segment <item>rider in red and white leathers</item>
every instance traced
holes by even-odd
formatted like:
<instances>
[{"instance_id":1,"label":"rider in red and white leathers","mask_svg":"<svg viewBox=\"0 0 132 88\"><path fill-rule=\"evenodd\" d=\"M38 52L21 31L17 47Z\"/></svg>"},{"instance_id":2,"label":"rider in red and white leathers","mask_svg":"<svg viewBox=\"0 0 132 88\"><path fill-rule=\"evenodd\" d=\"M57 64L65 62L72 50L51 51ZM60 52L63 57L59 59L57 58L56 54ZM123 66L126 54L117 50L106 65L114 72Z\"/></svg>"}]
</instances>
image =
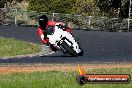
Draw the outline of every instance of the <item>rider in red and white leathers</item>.
<instances>
[{"instance_id":1,"label":"rider in red and white leathers","mask_svg":"<svg viewBox=\"0 0 132 88\"><path fill-rule=\"evenodd\" d=\"M50 47L53 51L57 51L57 50L54 46L49 43L49 38L47 36L47 31L49 27L51 28L57 25L64 28L63 29L63 30L69 32L71 32L71 29L69 27L65 27L63 22L62 22L48 21L48 17L45 15L41 15L43 16L40 16L38 20L39 23L39 27L37 28L37 32L39 36L41 39L42 43L46 45L46 44L50 45Z\"/></svg>"}]
</instances>

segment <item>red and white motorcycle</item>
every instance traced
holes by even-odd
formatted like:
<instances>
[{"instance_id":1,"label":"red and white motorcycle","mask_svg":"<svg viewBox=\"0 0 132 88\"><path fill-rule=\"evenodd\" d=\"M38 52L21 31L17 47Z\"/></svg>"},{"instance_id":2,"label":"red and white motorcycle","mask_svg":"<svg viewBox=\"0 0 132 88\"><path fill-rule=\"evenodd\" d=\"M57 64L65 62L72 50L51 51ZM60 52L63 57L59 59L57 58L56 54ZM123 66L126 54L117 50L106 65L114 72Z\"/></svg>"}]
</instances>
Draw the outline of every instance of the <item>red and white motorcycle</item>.
<instances>
[{"instance_id":1,"label":"red and white motorcycle","mask_svg":"<svg viewBox=\"0 0 132 88\"><path fill-rule=\"evenodd\" d=\"M73 56L82 56L83 54L83 50L82 50L77 42L69 32L65 31L63 31L63 29L58 26L53 27L55 28L48 28L47 32L47 36L49 39L50 44L51 44L57 49L63 53L72 55Z\"/></svg>"}]
</instances>

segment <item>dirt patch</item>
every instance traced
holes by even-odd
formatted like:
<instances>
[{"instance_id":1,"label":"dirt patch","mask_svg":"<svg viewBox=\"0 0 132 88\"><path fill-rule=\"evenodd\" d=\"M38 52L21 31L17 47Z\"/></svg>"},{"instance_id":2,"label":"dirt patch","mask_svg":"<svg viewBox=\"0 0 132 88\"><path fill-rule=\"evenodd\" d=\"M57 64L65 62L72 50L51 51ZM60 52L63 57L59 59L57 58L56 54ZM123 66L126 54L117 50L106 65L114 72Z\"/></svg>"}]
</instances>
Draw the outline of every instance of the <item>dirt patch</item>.
<instances>
[{"instance_id":1,"label":"dirt patch","mask_svg":"<svg viewBox=\"0 0 132 88\"><path fill-rule=\"evenodd\" d=\"M55 70L56 71L77 71L79 67L81 67L88 70L88 69L92 69L107 68L107 69L114 68L132 68L132 64L108 64L110 65L104 64L97 64L99 65L95 64L91 64L87 65L88 64L82 65L75 65L65 64L67 65L60 64L54 65L56 64L37 64L33 65L0 65L0 74L7 74L11 73L24 72L36 72L40 71L43 72Z\"/></svg>"}]
</instances>

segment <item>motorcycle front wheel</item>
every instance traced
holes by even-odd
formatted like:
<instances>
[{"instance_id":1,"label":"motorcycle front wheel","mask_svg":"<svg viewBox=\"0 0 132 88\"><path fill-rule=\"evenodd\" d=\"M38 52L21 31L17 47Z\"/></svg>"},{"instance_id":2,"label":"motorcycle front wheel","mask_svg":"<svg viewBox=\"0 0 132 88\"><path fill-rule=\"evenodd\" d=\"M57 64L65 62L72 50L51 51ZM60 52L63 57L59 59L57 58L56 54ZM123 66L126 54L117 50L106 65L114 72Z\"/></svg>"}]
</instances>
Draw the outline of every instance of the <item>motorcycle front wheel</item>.
<instances>
[{"instance_id":1,"label":"motorcycle front wheel","mask_svg":"<svg viewBox=\"0 0 132 88\"><path fill-rule=\"evenodd\" d=\"M70 55L74 56L78 56L78 54L70 47L68 45L64 40L61 44L61 45Z\"/></svg>"},{"instance_id":2,"label":"motorcycle front wheel","mask_svg":"<svg viewBox=\"0 0 132 88\"><path fill-rule=\"evenodd\" d=\"M78 53L78 56L83 56L84 53L81 47L79 47L81 51L81 52Z\"/></svg>"}]
</instances>

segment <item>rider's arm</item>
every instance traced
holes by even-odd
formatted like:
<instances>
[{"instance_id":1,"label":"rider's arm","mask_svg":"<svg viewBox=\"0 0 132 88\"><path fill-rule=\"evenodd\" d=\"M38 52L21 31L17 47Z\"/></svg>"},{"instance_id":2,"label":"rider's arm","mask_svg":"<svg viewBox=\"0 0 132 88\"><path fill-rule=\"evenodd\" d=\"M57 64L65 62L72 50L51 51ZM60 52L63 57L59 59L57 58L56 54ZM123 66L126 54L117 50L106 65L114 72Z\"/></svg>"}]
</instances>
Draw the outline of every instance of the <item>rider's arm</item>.
<instances>
[{"instance_id":1,"label":"rider's arm","mask_svg":"<svg viewBox=\"0 0 132 88\"><path fill-rule=\"evenodd\" d=\"M66 25L62 22L50 21L48 21L48 25L51 26L61 25L63 26Z\"/></svg>"},{"instance_id":2,"label":"rider's arm","mask_svg":"<svg viewBox=\"0 0 132 88\"><path fill-rule=\"evenodd\" d=\"M71 32L71 29L62 22L49 21L48 20L48 25L51 26L59 25L63 27L64 29L64 31Z\"/></svg>"},{"instance_id":3,"label":"rider's arm","mask_svg":"<svg viewBox=\"0 0 132 88\"><path fill-rule=\"evenodd\" d=\"M55 25L59 25L64 26L66 25L62 22L56 22Z\"/></svg>"},{"instance_id":4,"label":"rider's arm","mask_svg":"<svg viewBox=\"0 0 132 88\"><path fill-rule=\"evenodd\" d=\"M42 30L39 28L38 27L37 32L38 34L41 39L41 40L43 44L47 44L48 40L48 38L44 39L44 35Z\"/></svg>"},{"instance_id":5,"label":"rider's arm","mask_svg":"<svg viewBox=\"0 0 132 88\"><path fill-rule=\"evenodd\" d=\"M64 27L64 31L66 31L70 33L71 32L71 28L67 26L62 22L56 22L56 25L60 25Z\"/></svg>"},{"instance_id":6,"label":"rider's arm","mask_svg":"<svg viewBox=\"0 0 132 88\"><path fill-rule=\"evenodd\" d=\"M71 28L67 27L66 27L65 31L69 32L70 34L71 32Z\"/></svg>"}]
</instances>

